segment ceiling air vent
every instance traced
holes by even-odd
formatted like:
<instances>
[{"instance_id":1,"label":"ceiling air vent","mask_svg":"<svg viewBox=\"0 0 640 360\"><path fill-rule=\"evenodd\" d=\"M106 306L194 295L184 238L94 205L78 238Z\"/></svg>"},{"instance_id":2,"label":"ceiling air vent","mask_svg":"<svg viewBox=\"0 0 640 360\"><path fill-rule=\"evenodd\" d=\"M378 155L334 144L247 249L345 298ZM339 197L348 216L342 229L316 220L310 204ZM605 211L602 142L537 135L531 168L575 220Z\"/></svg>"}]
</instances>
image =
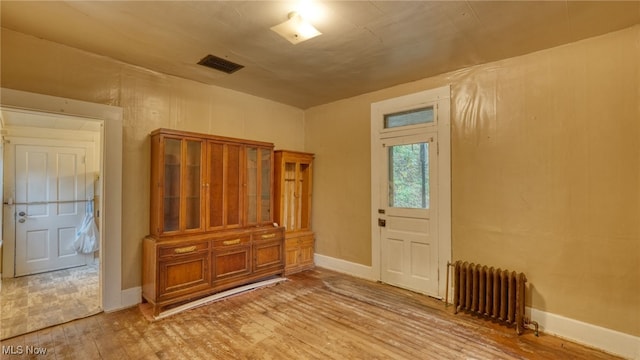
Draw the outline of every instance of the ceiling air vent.
<instances>
[{"instance_id":1,"label":"ceiling air vent","mask_svg":"<svg viewBox=\"0 0 640 360\"><path fill-rule=\"evenodd\" d=\"M201 65L205 66L230 74L243 68L244 66L212 55L207 55L197 63Z\"/></svg>"}]
</instances>

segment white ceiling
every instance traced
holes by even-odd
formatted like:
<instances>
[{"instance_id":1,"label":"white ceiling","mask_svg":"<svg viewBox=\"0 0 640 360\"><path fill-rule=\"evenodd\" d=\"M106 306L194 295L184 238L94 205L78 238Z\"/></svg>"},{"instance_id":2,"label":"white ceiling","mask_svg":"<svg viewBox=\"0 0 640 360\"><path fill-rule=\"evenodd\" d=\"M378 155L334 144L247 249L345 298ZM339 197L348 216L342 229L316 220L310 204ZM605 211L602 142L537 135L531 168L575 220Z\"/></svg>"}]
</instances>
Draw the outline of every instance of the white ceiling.
<instances>
[{"instance_id":1,"label":"white ceiling","mask_svg":"<svg viewBox=\"0 0 640 360\"><path fill-rule=\"evenodd\" d=\"M295 106L302 109L477 64L519 55L621 29L640 23L640 1L394 1L316 1L321 16L311 22L324 34L294 46L269 29L286 20L288 13L297 7L297 1L12 1L1 0L1 26L160 72L240 91ZM230 75L195 64L208 53L242 64L246 67Z\"/></svg>"}]
</instances>

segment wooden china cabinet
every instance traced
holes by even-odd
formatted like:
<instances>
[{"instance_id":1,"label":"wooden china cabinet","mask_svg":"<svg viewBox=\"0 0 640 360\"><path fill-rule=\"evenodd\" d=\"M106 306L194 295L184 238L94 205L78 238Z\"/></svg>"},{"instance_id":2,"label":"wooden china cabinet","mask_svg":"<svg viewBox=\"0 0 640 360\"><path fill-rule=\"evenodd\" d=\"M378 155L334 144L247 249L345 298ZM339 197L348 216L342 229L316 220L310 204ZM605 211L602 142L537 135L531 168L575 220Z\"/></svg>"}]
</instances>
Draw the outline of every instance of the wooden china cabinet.
<instances>
[{"instance_id":1,"label":"wooden china cabinet","mask_svg":"<svg viewBox=\"0 0 640 360\"><path fill-rule=\"evenodd\" d=\"M273 225L273 144L269 143L164 129L158 129L151 133L151 186L150 235L143 240L143 297L153 305L155 315L172 306L275 275L284 273L284 228Z\"/></svg>"},{"instance_id":2,"label":"wooden china cabinet","mask_svg":"<svg viewBox=\"0 0 640 360\"><path fill-rule=\"evenodd\" d=\"M275 176L276 180L274 212L274 219L280 225L285 227L285 273L289 274L312 268L314 264L314 235L311 228L312 178L312 169L314 154L287 150L276 150L275 155Z\"/></svg>"}]
</instances>

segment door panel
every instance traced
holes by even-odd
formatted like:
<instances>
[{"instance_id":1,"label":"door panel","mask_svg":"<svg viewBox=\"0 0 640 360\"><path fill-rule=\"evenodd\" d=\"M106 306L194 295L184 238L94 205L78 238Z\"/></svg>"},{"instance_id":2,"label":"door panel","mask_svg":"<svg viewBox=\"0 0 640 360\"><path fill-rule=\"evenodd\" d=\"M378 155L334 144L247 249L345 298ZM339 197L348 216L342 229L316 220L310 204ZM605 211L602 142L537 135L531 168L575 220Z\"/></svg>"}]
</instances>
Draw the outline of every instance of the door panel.
<instances>
[{"instance_id":1,"label":"door panel","mask_svg":"<svg viewBox=\"0 0 640 360\"><path fill-rule=\"evenodd\" d=\"M419 134L385 139L382 151L385 164L382 168L382 200L381 208L384 212L385 225L380 228L382 249L381 258L381 280L390 284L428 294L438 294L438 266L437 239L436 200L435 192L436 186L436 154L433 150L437 141L436 134Z\"/></svg>"},{"instance_id":2,"label":"door panel","mask_svg":"<svg viewBox=\"0 0 640 360\"><path fill-rule=\"evenodd\" d=\"M73 245L77 229L81 224L84 216L87 197L85 161L86 149L79 147L66 147L27 145L16 145L16 276L67 268L86 264L89 257L75 252Z\"/></svg>"}]
</instances>

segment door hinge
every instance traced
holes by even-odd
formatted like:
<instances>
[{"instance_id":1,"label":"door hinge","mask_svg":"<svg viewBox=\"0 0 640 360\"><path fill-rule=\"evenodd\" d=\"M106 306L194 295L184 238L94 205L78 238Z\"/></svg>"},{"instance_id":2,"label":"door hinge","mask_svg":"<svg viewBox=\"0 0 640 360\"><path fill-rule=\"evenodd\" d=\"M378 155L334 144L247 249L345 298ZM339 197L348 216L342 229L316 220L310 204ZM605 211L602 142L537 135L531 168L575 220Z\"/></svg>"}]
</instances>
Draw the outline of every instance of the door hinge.
<instances>
[{"instance_id":1,"label":"door hinge","mask_svg":"<svg viewBox=\"0 0 640 360\"><path fill-rule=\"evenodd\" d=\"M439 155L439 151L440 153L439 148L439 144L437 141L436 144L437 155Z\"/></svg>"}]
</instances>

